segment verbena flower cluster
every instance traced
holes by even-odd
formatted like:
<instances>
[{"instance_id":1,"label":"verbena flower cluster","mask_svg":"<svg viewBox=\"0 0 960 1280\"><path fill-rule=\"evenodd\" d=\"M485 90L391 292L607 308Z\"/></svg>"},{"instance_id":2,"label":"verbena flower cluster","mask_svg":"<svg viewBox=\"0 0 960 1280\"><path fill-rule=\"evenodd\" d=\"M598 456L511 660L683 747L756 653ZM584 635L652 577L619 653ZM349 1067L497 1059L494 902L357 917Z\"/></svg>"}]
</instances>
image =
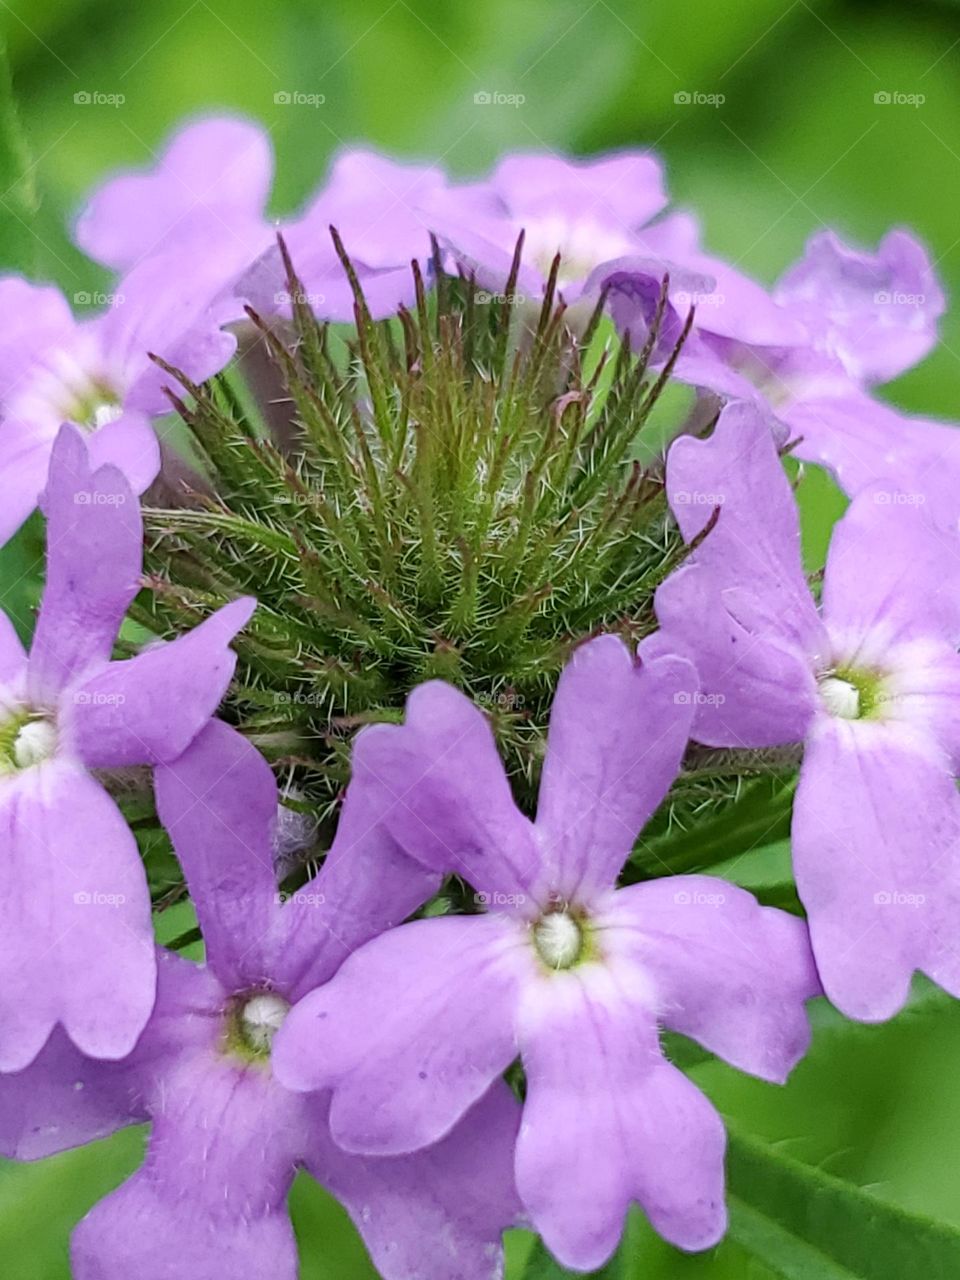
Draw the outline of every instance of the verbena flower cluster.
<instances>
[{"instance_id":1,"label":"verbena flower cluster","mask_svg":"<svg viewBox=\"0 0 960 1280\"><path fill-rule=\"evenodd\" d=\"M116 275L109 307L77 320L57 289L12 276L0 281L0 534L9 539L39 505L46 522L46 584L28 653L9 619L0 624L0 1151L30 1161L142 1122L151 1127L144 1166L76 1226L71 1253L76 1280L252 1280L296 1276L298 1252L284 1202L297 1169L305 1169L344 1204L386 1280L484 1280L502 1274L504 1229L532 1227L563 1267L592 1271L615 1253L632 1202L673 1245L701 1251L725 1234L724 1125L712 1104L663 1051L660 1032L680 1033L744 1072L782 1084L810 1043L806 1001L823 993L850 1019L881 1021L902 1008L916 970L959 996L960 495L954 427L896 414L874 392L931 350L945 302L925 249L904 230L863 251L824 230L771 291L705 251L693 216L669 209L660 162L638 151L588 161L513 154L477 183L352 149L300 215L277 226L266 215L272 163L265 135L244 121L212 118L179 131L154 169L115 176L92 194L76 222L76 243ZM767 905L731 882L640 858L690 755L803 746L791 842L802 914ZM204 943L203 964L155 943L150 909L166 905L121 806L125 784L148 774L155 822L169 840ZM824 574L808 583L786 455L828 468L852 502L835 529ZM635 441L668 381L690 389L663 448ZM312 803L310 766L329 754L345 761L328 805ZM268 697L295 709L317 688L316 715L264 720ZM244 428L236 368L264 414L258 430ZM168 601L203 621L174 636ZM123 626L135 597L152 639ZM194 433L175 450L171 406ZM277 788L281 761L300 781Z\"/></svg>"}]
</instances>

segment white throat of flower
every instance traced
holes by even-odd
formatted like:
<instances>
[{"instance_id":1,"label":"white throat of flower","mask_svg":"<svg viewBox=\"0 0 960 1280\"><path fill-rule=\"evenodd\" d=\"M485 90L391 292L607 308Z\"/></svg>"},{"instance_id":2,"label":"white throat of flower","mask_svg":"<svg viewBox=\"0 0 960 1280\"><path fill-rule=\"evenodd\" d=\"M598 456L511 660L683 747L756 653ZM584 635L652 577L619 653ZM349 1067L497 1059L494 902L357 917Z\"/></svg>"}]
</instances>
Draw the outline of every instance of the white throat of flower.
<instances>
[{"instance_id":1,"label":"white throat of flower","mask_svg":"<svg viewBox=\"0 0 960 1280\"><path fill-rule=\"evenodd\" d=\"M547 912L533 927L533 940L537 951L546 966L552 969L568 969L580 958L584 945L584 932L579 922L566 910Z\"/></svg>"},{"instance_id":2,"label":"white throat of flower","mask_svg":"<svg viewBox=\"0 0 960 1280\"><path fill-rule=\"evenodd\" d=\"M257 994L245 1001L239 1012L239 1025L242 1036L249 1047L255 1053L265 1055L269 1053L275 1036L290 1009L290 1005L283 997L271 992Z\"/></svg>"},{"instance_id":3,"label":"white throat of flower","mask_svg":"<svg viewBox=\"0 0 960 1280\"><path fill-rule=\"evenodd\" d=\"M59 421L71 421L92 434L123 416L123 399L122 380L106 368L97 346L89 340L71 348L52 351L45 357L44 367L29 390L28 398L35 411L51 413Z\"/></svg>"},{"instance_id":4,"label":"white throat of flower","mask_svg":"<svg viewBox=\"0 0 960 1280\"><path fill-rule=\"evenodd\" d=\"M0 724L0 773L14 773L43 763L55 754L58 746L58 731L54 720L43 714L27 709L19 708Z\"/></svg>"},{"instance_id":5,"label":"white throat of flower","mask_svg":"<svg viewBox=\"0 0 960 1280\"><path fill-rule=\"evenodd\" d=\"M584 278L600 264L636 251L630 239L624 234L588 216L574 220L558 215L537 218L529 217L517 221L525 227L524 258L533 263L545 278L549 275L555 255L560 252L561 260L558 281L560 287Z\"/></svg>"},{"instance_id":6,"label":"white throat of flower","mask_svg":"<svg viewBox=\"0 0 960 1280\"><path fill-rule=\"evenodd\" d=\"M854 720L861 717L861 697L859 689L851 682L834 676L830 676L821 680L819 686L820 696L829 714L841 719Z\"/></svg>"}]
</instances>

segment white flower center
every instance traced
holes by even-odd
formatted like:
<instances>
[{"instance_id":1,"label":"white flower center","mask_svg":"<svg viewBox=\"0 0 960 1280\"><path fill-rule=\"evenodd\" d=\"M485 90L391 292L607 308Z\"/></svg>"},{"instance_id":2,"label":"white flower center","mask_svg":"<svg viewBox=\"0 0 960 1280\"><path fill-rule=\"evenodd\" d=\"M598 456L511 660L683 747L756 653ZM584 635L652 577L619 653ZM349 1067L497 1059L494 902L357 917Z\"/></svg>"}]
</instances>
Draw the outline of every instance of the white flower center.
<instances>
[{"instance_id":1,"label":"white flower center","mask_svg":"<svg viewBox=\"0 0 960 1280\"><path fill-rule=\"evenodd\" d=\"M7 774L26 769L44 762L55 754L58 743L58 732L54 720L30 708L15 704L7 709L7 718L0 720L0 774Z\"/></svg>"},{"instance_id":2,"label":"white flower center","mask_svg":"<svg viewBox=\"0 0 960 1280\"><path fill-rule=\"evenodd\" d=\"M846 680L831 676L821 680L819 688L821 698L828 712L838 718L852 720L860 718L861 706L860 692L855 685Z\"/></svg>"},{"instance_id":3,"label":"white flower center","mask_svg":"<svg viewBox=\"0 0 960 1280\"><path fill-rule=\"evenodd\" d=\"M566 910L546 913L533 928L534 944L541 958L548 967L555 969L565 969L570 967L578 960L583 948L583 931L579 923Z\"/></svg>"},{"instance_id":4,"label":"white flower center","mask_svg":"<svg viewBox=\"0 0 960 1280\"><path fill-rule=\"evenodd\" d=\"M242 1034L250 1048L260 1053L268 1053L274 1038L290 1009L289 1003L276 993L261 993L247 1000L240 1012L240 1025Z\"/></svg>"},{"instance_id":5,"label":"white flower center","mask_svg":"<svg viewBox=\"0 0 960 1280\"><path fill-rule=\"evenodd\" d=\"M26 768L40 763L49 758L55 751L57 740L56 728L50 720L38 719L25 724L19 731L13 743L13 755L15 763L21 768Z\"/></svg>"},{"instance_id":6,"label":"white flower center","mask_svg":"<svg viewBox=\"0 0 960 1280\"><path fill-rule=\"evenodd\" d=\"M103 402L93 408L87 420L90 424L93 430L98 430L109 424L118 420L122 417L124 411L122 405L115 402Z\"/></svg>"}]
</instances>

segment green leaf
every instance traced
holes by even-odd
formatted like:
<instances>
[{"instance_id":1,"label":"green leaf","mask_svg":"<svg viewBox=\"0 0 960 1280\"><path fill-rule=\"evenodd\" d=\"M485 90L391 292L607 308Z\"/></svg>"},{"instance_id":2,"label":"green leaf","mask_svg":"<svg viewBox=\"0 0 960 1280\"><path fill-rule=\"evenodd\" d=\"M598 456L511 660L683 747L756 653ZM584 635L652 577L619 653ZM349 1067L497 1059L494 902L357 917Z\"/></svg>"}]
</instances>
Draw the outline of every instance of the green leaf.
<instances>
[{"instance_id":1,"label":"green leaf","mask_svg":"<svg viewBox=\"0 0 960 1280\"><path fill-rule=\"evenodd\" d=\"M738 1133L730 1133L727 1160L730 1238L785 1280L901 1280L907 1276L923 1276L925 1280L951 1280L960 1274L960 1229L926 1218L879 1199L860 1188L786 1155L783 1150Z\"/></svg>"},{"instance_id":2,"label":"green leaf","mask_svg":"<svg viewBox=\"0 0 960 1280\"><path fill-rule=\"evenodd\" d=\"M68 1256L70 1231L87 1211L131 1174L141 1162L145 1131L139 1127L121 1131L112 1137L35 1163L19 1164L0 1159L0 1267L3 1275L22 1280L71 1280Z\"/></svg>"},{"instance_id":3,"label":"green leaf","mask_svg":"<svg viewBox=\"0 0 960 1280\"><path fill-rule=\"evenodd\" d=\"M0 42L0 265L27 270L34 264L36 239L32 227L32 221L38 209L38 201L29 151L21 127L14 98L12 80L5 46Z\"/></svg>"}]
</instances>

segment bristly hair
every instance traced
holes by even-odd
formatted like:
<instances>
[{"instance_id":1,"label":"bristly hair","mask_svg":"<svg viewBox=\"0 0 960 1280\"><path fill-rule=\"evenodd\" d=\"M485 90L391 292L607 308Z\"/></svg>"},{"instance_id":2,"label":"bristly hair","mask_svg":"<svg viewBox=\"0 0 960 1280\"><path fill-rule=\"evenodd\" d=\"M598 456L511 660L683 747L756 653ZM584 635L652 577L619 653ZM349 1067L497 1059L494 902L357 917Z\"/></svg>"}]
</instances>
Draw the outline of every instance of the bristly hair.
<instances>
[{"instance_id":1,"label":"bristly hair","mask_svg":"<svg viewBox=\"0 0 960 1280\"><path fill-rule=\"evenodd\" d=\"M170 396L188 429L198 475L177 478L177 507L147 510L149 587L136 604L139 620L162 635L221 601L249 592L260 600L254 621L235 644L240 659L228 713L270 758L297 766L307 795L325 813L346 781L350 737L359 725L398 718L409 689L432 676L450 680L488 709L522 801L533 796L552 688L569 650L602 628L636 639L653 629L652 592L685 553L665 510L661 451L644 434L680 347L657 374L648 367L667 303L666 279L647 341L638 353L612 333L602 299L576 325L556 290L558 256L539 309L515 301L522 236L501 295L483 292L470 277L447 272L435 246L427 283L414 262L415 305L389 321L375 322L336 231L331 231L355 294L355 330L317 323L282 241L292 318L282 325L248 312L259 350L240 361L245 384L228 374L201 388L167 367L187 394ZM249 387L265 368L274 385L269 427Z\"/></svg>"}]
</instances>

